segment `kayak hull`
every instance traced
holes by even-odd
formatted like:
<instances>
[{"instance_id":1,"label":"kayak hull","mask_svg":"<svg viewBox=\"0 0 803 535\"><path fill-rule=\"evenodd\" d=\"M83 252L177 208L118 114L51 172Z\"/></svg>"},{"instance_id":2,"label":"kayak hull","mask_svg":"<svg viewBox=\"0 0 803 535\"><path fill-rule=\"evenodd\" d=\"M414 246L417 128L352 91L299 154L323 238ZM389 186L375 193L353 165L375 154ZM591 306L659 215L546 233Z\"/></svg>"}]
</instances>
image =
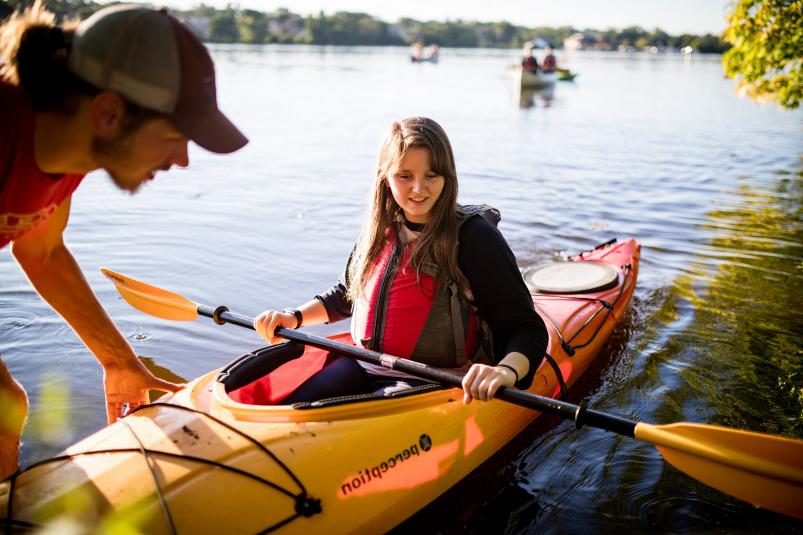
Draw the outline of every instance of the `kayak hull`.
<instances>
[{"instance_id":1,"label":"kayak hull","mask_svg":"<svg viewBox=\"0 0 803 535\"><path fill-rule=\"evenodd\" d=\"M543 89L553 87L555 83L555 73L533 73L525 71L519 67L518 72L519 84L521 89Z\"/></svg>"},{"instance_id":2,"label":"kayak hull","mask_svg":"<svg viewBox=\"0 0 803 535\"><path fill-rule=\"evenodd\" d=\"M335 532L383 532L396 526L470 473L532 422L540 413L497 400L462 404L462 391L452 388L388 400L374 400L301 410L286 406L256 406L232 401L214 371L200 377L164 402L146 406L66 449L68 458L35 466L0 486L0 517L12 518L16 525L48 523L62 516L83 527L122 521L147 533L196 532L254 533L279 528L285 533ZM549 350L569 387L594 359L627 309L637 276L640 246L632 239L588 253L578 260L608 262L620 272L617 286L600 292L573 296L535 295L534 302L550 330ZM552 366L544 362L537 372L530 392L552 397L559 393L559 382ZM613 303L610 311L593 298ZM570 339L573 354L569 357L564 342ZM348 333L333 338L348 342Z\"/></svg>"}]
</instances>

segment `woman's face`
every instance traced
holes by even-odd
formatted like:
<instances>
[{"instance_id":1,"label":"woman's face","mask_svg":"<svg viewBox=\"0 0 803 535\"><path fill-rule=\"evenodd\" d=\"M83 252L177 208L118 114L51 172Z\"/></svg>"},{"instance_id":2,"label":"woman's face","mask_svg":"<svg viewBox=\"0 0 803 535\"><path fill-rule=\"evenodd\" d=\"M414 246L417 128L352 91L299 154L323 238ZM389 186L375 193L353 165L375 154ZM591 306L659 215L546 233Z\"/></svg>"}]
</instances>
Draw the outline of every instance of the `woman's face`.
<instances>
[{"instance_id":1,"label":"woman's face","mask_svg":"<svg viewBox=\"0 0 803 535\"><path fill-rule=\"evenodd\" d=\"M387 178L387 183L397 204L401 207L407 220L416 223L425 223L429 220L430 214L443 190L445 182L445 178L431 169L431 157L429 149L421 147L415 147L408 150L405 155L396 166L390 168Z\"/></svg>"}]
</instances>

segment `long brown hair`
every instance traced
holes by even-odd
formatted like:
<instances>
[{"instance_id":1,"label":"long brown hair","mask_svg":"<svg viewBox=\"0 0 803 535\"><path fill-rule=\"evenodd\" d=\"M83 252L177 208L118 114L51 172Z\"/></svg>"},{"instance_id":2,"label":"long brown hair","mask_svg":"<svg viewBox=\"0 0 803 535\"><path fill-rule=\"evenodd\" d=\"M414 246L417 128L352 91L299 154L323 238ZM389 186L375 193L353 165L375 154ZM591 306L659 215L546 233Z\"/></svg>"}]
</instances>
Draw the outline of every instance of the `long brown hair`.
<instances>
[{"instance_id":1,"label":"long brown hair","mask_svg":"<svg viewBox=\"0 0 803 535\"><path fill-rule=\"evenodd\" d=\"M348 268L348 296L353 300L362 295L373 264L379 256L386 242L387 229L403 222L403 211L394 199L387 183L387 176L411 148L424 148L429 150L432 171L444 177L444 186L414 247L411 263L420 278L422 263L430 260L439 267L437 279L440 286L448 280L454 281L462 291L467 287L467 282L457 265L458 226L457 221L457 206L458 182L453 152L448 137L440 125L431 119L423 117L412 117L392 124L382 144L379 154L376 175L368 213Z\"/></svg>"}]
</instances>

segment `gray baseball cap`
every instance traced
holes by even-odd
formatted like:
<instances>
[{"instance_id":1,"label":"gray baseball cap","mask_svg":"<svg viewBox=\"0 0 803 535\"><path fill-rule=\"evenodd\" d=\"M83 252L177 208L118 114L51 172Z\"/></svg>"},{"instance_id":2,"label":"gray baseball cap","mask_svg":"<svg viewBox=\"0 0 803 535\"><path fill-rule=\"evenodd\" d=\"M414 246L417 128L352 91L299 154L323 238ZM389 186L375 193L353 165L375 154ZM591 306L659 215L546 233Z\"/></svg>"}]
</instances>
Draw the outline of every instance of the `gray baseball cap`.
<instances>
[{"instance_id":1,"label":"gray baseball cap","mask_svg":"<svg viewBox=\"0 0 803 535\"><path fill-rule=\"evenodd\" d=\"M206 48L189 28L168 12L138 5L116 5L99 10L79 25L76 31L68 63L70 71L99 89L114 91L135 104L165 114L179 131L205 149L218 153L230 153L244 146L249 141L217 107L214 65Z\"/></svg>"}]
</instances>

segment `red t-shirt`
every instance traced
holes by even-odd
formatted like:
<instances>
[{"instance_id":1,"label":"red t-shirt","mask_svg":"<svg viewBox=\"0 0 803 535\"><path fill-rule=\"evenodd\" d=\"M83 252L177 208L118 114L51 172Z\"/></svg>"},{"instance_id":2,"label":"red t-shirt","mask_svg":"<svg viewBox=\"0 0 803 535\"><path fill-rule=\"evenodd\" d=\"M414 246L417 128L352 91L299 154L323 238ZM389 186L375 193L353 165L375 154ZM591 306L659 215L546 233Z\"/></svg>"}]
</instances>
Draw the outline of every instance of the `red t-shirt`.
<instances>
[{"instance_id":1,"label":"red t-shirt","mask_svg":"<svg viewBox=\"0 0 803 535\"><path fill-rule=\"evenodd\" d=\"M71 195L83 179L83 174L48 174L41 171L35 160L34 149L34 113L29 100L20 88L0 79L0 156L0 249L42 222L54 212L60 203Z\"/></svg>"}]
</instances>

